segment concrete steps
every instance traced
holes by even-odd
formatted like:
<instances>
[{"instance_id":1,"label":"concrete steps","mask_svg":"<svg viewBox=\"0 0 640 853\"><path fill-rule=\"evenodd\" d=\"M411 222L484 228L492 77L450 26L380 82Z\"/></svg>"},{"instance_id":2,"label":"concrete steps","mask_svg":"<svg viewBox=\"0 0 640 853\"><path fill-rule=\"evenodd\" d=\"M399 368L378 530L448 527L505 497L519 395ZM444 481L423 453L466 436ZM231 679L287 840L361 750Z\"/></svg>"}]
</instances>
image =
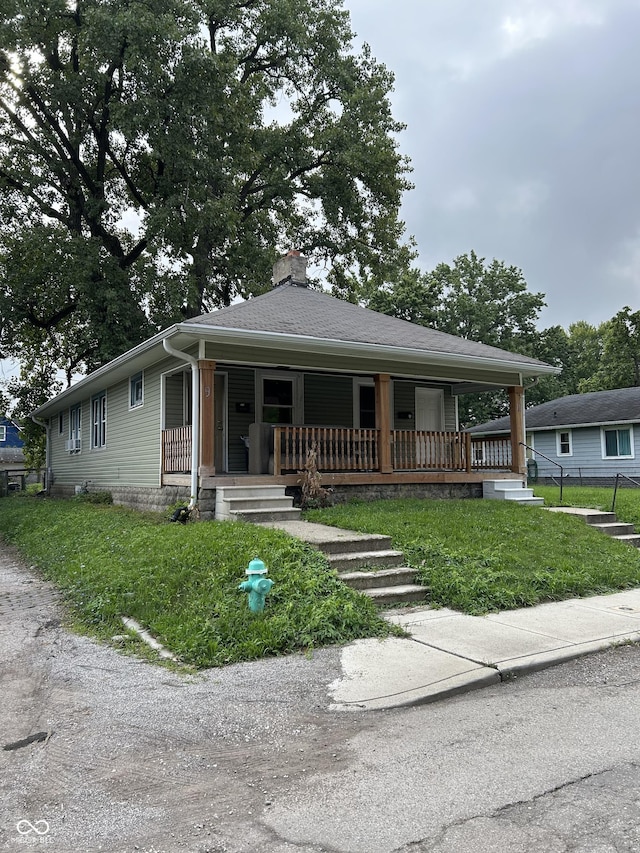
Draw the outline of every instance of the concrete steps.
<instances>
[{"instance_id":1,"label":"concrete steps","mask_svg":"<svg viewBox=\"0 0 640 853\"><path fill-rule=\"evenodd\" d=\"M285 486L269 485L248 486L221 486L216 489L215 510L215 520L241 520L254 523L260 523L268 521L286 521L297 520L301 513L300 509L293 507L293 498L285 494Z\"/></svg>"},{"instance_id":2,"label":"concrete steps","mask_svg":"<svg viewBox=\"0 0 640 853\"><path fill-rule=\"evenodd\" d=\"M416 571L403 565L404 557L402 552L390 548L390 538L383 536L360 536L352 540L325 541L317 544L344 583L372 598L377 605L386 606L420 601L425 602L427 591L424 586L415 583Z\"/></svg>"},{"instance_id":3,"label":"concrete steps","mask_svg":"<svg viewBox=\"0 0 640 853\"><path fill-rule=\"evenodd\" d=\"M533 490L525 487L520 479L502 479L498 480L489 480L483 481L483 498L493 500L506 500L518 502L519 504L533 506L543 506L545 501L541 498L534 497Z\"/></svg>"},{"instance_id":4,"label":"concrete steps","mask_svg":"<svg viewBox=\"0 0 640 853\"><path fill-rule=\"evenodd\" d=\"M640 548L640 534L635 533L633 524L618 522L616 514L611 512L602 512L586 508L570 507L548 507L549 512L559 512L580 517L590 526L606 535L637 548Z\"/></svg>"}]
</instances>

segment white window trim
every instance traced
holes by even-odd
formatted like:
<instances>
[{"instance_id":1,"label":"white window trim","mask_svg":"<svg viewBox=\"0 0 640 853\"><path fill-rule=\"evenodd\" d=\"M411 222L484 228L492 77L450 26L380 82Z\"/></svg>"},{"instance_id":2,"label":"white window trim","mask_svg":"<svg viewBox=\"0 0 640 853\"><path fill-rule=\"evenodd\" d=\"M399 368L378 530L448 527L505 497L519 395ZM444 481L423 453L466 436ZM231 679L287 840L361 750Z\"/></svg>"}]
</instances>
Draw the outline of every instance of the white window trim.
<instances>
[{"instance_id":1,"label":"white window trim","mask_svg":"<svg viewBox=\"0 0 640 853\"><path fill-rule=\"evenodd\" d=\"M573 456L572 430L568 429L562 429L560 430L556 430L556 453L558 457L562 457L564 458ZM569 451L565 453L561 451L561 434L568 434L569 440Z\"/></svg>"},{"instance_id":2,"label":"white window trim","mask_svg":"<svg viewBox=\"0 0 640 853\"><path fill-rule=\"evenodd\" d=\"M618 459L623 460L635 459L635 450L633 426L630 424L617 426L613 425L606 427L601 427L601 447L602 459L606 461L614 460ZM629 430L630 446L630 455L624 455L610 456L606 454L606 443L605 432L614 431L618 432L622 430Z\"/></svg>"},{"instance_id":3,"label":"white window trim","mask_svg":"<svg viewBox=\"0 0 640 853\"><path fill-rule=\"evenodd\" d=\"M107 447L107 397L106 390L96 395L91 398L90 419L91 441L91 448L95 450L101 450ZM100 430L101 436L103 439L102 443L98 444L95 441L95 428L94 405L104 399L104 418L100 418L103 425Z\"/></svg>"},{"instance_id":4,"label":"white window trim","mask_svg":"<svg viewBox=\"0 0 640 853\"><path fill-rule=\"evenodd\" d=\"M303 417L304 413L304 395L303 374L286 371L282 371L256 370L255 404L256 420L262 421L264 401L264 390L263 379L287 380L292 381L293 385L292 390L293 394L292 417L292 423L300 425L304 423Z\"/></svg>"},{"instance_id":5,"label":"white window trim","mask_svg":"<svg viewBox=\"0 0 640 853\"><path fill-rule=\"evenodd\" d=\"M67 448L70 452L77 453L81 452L82 440L82 404L70 407L68 414L68 439ZM77 411L77 419L72 415ZM74 445L70 444L74 441Z\"/></svg>"},{"instance_id":6,"label":"white window trim","mask_svg":"<svg viewBox=\"0 0 640 853\"><path fill-rule=\"evenodd\" d=\"M128 407L130 411L136 409L142 408L144 405L144 371L139 371L129 377L129 405ZM132 402L133 394L133 386L134 382L140 376L141 388L141 398L140 402Z\"/></svg>"},{"instance_id":7,"label":"white window trim","mask_svg":"<svg viewBox=\"0 0 640 853\"><path fill-rule=\"evenodd\" d=\"M7 426L3 424L4 425L0 425L0 442L6 442L7 438Z\"/></svg>"}]
</instances>

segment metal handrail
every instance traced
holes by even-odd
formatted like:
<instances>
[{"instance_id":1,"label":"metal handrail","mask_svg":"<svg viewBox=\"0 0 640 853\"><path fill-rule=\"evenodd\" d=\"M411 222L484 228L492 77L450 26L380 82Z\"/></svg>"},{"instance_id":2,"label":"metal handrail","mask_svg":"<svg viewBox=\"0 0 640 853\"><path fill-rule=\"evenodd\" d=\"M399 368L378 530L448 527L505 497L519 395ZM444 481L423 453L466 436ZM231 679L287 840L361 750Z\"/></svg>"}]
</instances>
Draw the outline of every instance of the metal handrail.
<instances>
[{"instance_id":1,"label":"metal handrail","mask_svg":"<svg viewBox=\"0 0 640 853\"><path fill-rule=\"evenodd\" d=\"M563 498L563 483L564 471L563 466L539 451L523 442L519 442L519 445L542 457L543 458L560 469L560 502Z\"/></svg>"},{"instance_id":2,"label":"metal handrail","mask_svg":"<svg viewBox=\"0 0 640 853\"><path fill-rule=\"evenodd\" d=\"M611 512L613 513L615 510L615 504L617 495L618 485L619 478L623 478L627 480L640 488L640 482L637 481L620 472L619 471L616 475L612 505Z\"/></svg>"}]
</instances>

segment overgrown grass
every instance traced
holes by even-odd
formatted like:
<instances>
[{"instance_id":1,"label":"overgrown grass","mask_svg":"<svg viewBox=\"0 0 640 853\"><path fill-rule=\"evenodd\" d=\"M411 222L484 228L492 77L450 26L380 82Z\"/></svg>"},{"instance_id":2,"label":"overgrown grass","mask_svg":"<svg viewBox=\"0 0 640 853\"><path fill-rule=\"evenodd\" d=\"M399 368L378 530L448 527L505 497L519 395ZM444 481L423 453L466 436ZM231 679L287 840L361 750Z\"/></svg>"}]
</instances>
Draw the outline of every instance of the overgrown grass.
<instances>
[{"instance_id":1,"label":"overgrown grass","mask_svg":"<svg viewBox=\"0 0 640 853\"><path fill-rule=\"evenodd\" d=\"M419 570L420 579L430 589L430 602L474 614L531 605L541 602L598 593L640 585L640 553L630 546L617 542L587 526L582 520L532 507L516 506L508 502L472 500L394 500L346 504L326 509L309 511L304 515L310 520L365 532L375 532L391 536L395 547L404 551L408 564Z\"/></svg>"},{"instance_id":2,"label":"overgrown grass","mask_svg":"<svg viewBox=\"0 0 640 853\"><path fill-rule=\"evenodd\" d=\"M558 486L544 486L535 484L534 493L538 496L543 497L546 505L553 506L564 505L598 509L607 512L611 511L613 498L613 488L565 486L563 490L563 496L562 505L560 501L560 492ZM623 487L618 489L616 498L615 511L619 520L636 525L636 529L640 529L640 489Z\"/></svg>"},{"instance_id":3,"label":"overgrown grass","mask_svg":"<svg viewBox=\"0 0 640 853\"><path fill-rule=\"evenodd\" d=\"M383 636L391 631L369 600L339 582L320 553L279 531L265 529L242 523L168 524L160 515L136 513L119 507L94 505L84 502L18 497L0 499L0 532L63 591L78 625L104 639L125 632L119 617L125 614L137 620L186 663L203 668L344 642L360 637ZM275 583L262 615L249 612L246 594L236 589L250 560L256 556L264 560Z\"/></svg>"}]
</instances>

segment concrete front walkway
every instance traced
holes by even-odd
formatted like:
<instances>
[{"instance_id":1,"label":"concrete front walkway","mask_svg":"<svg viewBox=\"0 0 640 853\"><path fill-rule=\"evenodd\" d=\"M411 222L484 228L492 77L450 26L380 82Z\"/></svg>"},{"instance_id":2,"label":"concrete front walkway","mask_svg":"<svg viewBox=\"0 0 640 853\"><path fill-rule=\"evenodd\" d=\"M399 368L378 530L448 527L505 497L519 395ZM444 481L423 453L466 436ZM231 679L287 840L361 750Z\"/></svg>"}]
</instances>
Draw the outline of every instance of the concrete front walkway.
<instances>
[{"instance_id":1,"label":"concrete front walkway","mask_svg":"<svg viewBox=\"0 0 640 853\"><path fill-rule=\"evenodd\" d=\"M343 676L329 686L335 709L380 709L424 703L498 682L525 672L537 670L620 643L640 641L640 588L610 594L546 604L475 617L451 610L420 607L387 611L384 617L408 631L407 638L369 639L356 641L341 650ZM285 522L275 521L270 524L318 547L324 543L366 535L303 521Z\"/></svg>"},{"instance_id":2,"label":"concrete front walkway","mask_svg":"<svg viewBox=\"0 0 640 853\"><path fill-rule=\"evenodd\" d=\"M445 609L413 608L403 612L388 611L385 615L388 620L403 627L409 634L408 638L370 639L357 641L342 649L343 677L330 684L330 691L336 708L381 709L428 702L497 682L525 672L537 670L620 643L640 641L640 588L611 594L547 604L475 617Z\"/></svg>"}]
</instances>

